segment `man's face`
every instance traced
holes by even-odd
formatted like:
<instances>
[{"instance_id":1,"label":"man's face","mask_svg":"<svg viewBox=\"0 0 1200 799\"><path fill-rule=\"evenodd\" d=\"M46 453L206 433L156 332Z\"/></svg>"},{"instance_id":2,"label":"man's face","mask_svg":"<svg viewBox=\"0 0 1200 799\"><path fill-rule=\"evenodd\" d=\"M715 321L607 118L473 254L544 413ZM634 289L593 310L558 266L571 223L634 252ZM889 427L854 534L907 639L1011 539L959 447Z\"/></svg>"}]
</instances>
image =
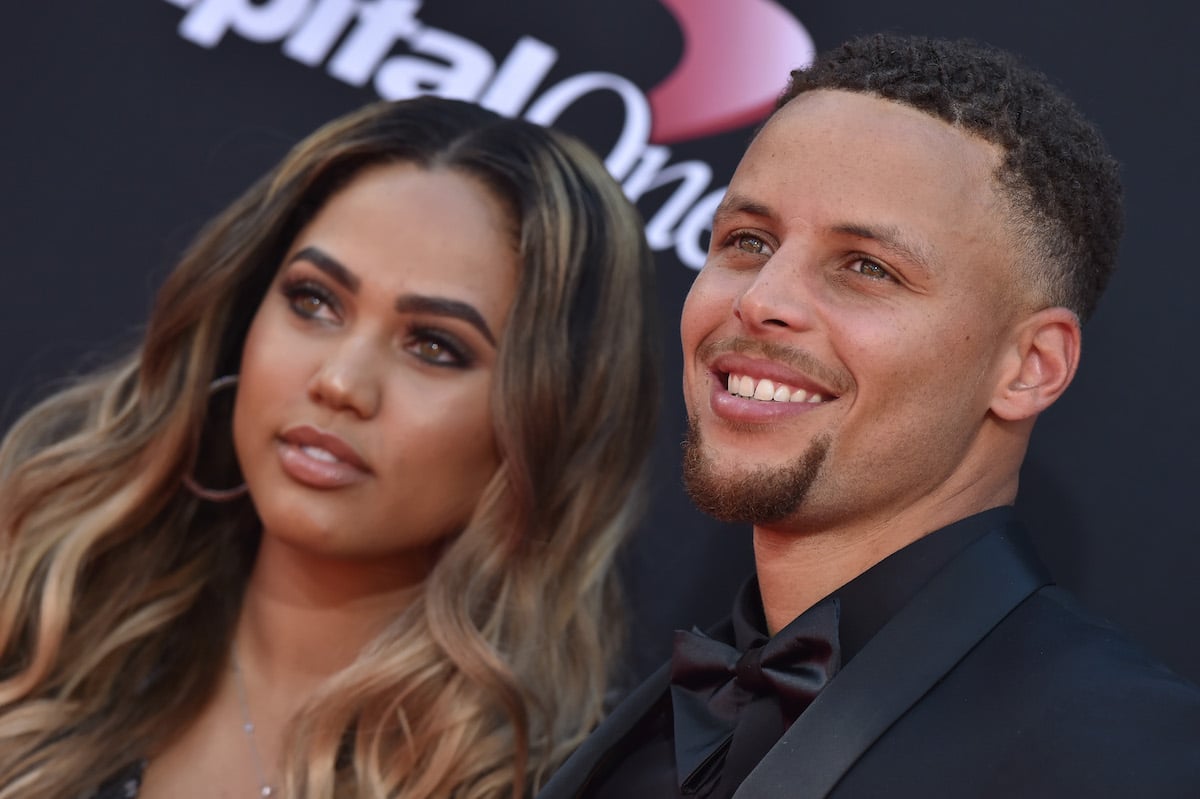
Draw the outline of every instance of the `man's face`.
<instances>
[{"instance_id":1,"label":"man's face","mask_svg":"<svg viewBox=\"0 0 1200 799\"><path fill-rule=\"evenodd\" d=\"M684 305L681 329L684 358L684 393L692 425L684 468L690 491L701 507L719 518L799 531L886 523L909 510L967 492L987 467L987 418L1004 352L1027 293L1019 285L1005 219L1010 218L992 177L1000 156L996 147L913 108L863 94L822 90L796 97L769 122L744 155L715 219L709 256Z\"/></svg>"}]
</instances>

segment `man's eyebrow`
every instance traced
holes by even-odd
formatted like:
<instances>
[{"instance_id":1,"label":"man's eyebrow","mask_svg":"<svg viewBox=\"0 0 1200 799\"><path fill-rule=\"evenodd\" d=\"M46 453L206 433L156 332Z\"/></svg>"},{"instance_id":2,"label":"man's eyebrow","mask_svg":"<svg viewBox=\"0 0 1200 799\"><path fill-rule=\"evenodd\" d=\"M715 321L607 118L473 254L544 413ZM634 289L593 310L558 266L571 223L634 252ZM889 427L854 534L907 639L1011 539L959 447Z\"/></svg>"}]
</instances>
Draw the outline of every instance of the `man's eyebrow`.
<instances>
[{"instance_id":1,"label":"man's eyebrow","mask_svg":"<svg viewBox=\"0 0 1200 799\"><path fill-rule=\"evenodd\" d=\"M908 237L897 227L890 225L873 225L847 222L831 226L834 232L868 239L876 242L885 249L927 271L932 271L938 262L935 251L930 247L915 241ZM772 220L776 215L772 209L743 195L728 194L714 212L714 224L729 216L746 215Z\"/></svg>"},{"instance_id":2,"label":"man's eyebrow","mask_svg":"<svg viewBox=\"0 0 1200 799\"><path fill-rule=\"evenodd\" d=\"M841 223L831 228L834 232L872 240L891 253L897 254L907 261L927 271L932 271L938 262L933 249L904 235L900 229L890 225L871 225L855 223Z\"/></svg>"},{"instance_id":3,"label":"man's eyebrow","mask_svg":"<svg viewBox=\"0 0 1200 799\"><path fill-rule=\"evenodd\" d=\"M496 339L483 317L471 304L447 298L412 294L406 294L396 299L395 310L401 313L421 313L458 318L474 326L486 339L491 345L496 346Z\"/></svg>"},{"instance_id":4,"label":"man's eyebrow","mask_svg":"<svg viewBox=\"0 0 1200 799\"><path fill-rule=\"evenodd\" d=\"M774 214L770 208L760 203L754 201L743 195L729 194L720 203L714 213L714 222L724 217L742 214L766 218L772 218Z\"/></svg>"},{"instance_id":5,"label":"man's eyebrow","mask_svg":"<svg viewBox=\"0 0 1200 799\"><path fill-rule=\"evenodd\" d=\"M357 293L360 286L360 281L351 271L335 258L319 248L314 246L306 246L289 259L288 264L303 260L308 262L353 293Z\"/></svg>"}]
</instances>

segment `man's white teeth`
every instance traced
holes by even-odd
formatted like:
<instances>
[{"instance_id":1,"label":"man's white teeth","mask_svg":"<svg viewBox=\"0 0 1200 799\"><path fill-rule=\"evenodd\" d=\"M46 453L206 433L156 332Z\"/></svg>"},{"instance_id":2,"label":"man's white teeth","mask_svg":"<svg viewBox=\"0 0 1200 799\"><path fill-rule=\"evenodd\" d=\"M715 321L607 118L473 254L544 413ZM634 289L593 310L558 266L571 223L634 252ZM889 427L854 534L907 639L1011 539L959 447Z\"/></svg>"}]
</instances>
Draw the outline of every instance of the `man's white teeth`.
<instances>
[{"instance_id":1,"label":"man's white teeth","mask_svg":"<svg viewBox=\"0 0 1200 799\"><path fill-rule=\"evenodd\" d=\"M748 376L729 374L727 382L728 391L732 394L739 396L763 401L786 402L806 402L815 404L824 401L823 395L816 392L809 393L803 389L794 388L765 378L757 381Z\"/></svg>"},{"instance_id":2,"label":"man's white teeth","mask_svg":"<svg viewBox=\"0 0 1200 799\"><path fill-rule=\"evenodd\" d=\"M338 458L327 450L318 447L307 445L300 446L301 451L313 459L329 463L338 462Z\"/></svg>"}]
</instances>

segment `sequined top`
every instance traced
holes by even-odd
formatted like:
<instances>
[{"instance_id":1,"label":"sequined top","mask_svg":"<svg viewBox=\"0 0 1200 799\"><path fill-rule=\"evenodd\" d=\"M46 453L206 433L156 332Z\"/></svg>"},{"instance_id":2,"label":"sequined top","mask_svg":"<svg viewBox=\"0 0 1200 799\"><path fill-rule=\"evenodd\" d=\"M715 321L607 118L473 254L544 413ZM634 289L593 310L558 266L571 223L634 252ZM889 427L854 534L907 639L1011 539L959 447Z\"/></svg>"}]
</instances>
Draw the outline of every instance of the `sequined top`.
<instances>
[{"instance_id":1,"label":"sequined top","mask_svg":"<svg viewBox=\"0 0 1200 799\"><path fill-rule=\"evenodd\" d=\"M134 799L138 796L147 762L143 759L134 762L123 768L112 777L104 782L88 799Z\"/></svg>"}]
</instances>

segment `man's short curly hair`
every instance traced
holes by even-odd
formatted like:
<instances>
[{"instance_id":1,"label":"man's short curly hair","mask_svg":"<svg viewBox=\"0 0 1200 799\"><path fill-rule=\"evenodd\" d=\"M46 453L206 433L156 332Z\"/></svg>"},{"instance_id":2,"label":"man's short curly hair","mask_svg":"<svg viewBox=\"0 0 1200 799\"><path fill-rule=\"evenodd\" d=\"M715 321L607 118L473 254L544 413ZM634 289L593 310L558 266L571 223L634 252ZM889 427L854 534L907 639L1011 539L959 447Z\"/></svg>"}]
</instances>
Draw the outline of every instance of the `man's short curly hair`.
<instances>
[{"instance_id":1,"label":"man's short curly hair","mask_svg":"<svg viewBox=\"0 0 1200 799\"><path fill-rule=\"evenodd\" d=\"M1090 316L1113 271L1123 224L1117 162L1108 152L1099 133L1044 75L1020 63L1011 53L970 41L881 34L854 40L820 55L811 67L792 72L790 84L777 103L778 109L802 93L823 89L869 93L919 109L999 146L1004 156L995 177L1014 210L1014 229L1024 252L1018 253L1044 303L1071 308L1082 321Z\"/></svg>"}]
</instances>

